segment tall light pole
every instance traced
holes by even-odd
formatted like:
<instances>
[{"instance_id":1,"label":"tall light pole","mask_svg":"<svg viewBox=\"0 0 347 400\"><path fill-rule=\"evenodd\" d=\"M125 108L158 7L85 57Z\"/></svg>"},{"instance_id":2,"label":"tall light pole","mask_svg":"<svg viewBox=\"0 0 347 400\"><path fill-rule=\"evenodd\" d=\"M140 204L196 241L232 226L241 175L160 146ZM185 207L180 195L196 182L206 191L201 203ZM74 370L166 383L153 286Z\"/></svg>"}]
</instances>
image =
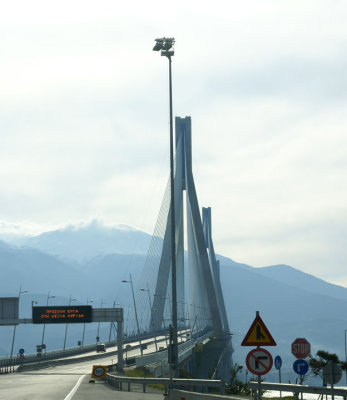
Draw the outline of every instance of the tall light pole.
<instances>
[{"instance_id":1,"label":"tall light pole","mask_svg":"<svg viewBox=\"0 0 347 400\"><path fill-rule=\"evenodd\" d=\"M82 348L84 345L85 331L86 323L84 323L83 330L81 345ZM92 302L93 304L93 300L88 300L88 297L87 299L87 305L91 304Z\"/></svg>"},{"instance_id":2,"label":"tall light pole","mask_svg":"<svg viewBox=\"0 0 347 400\"><path fill-rule=\"evenodd\" d=\"M66 342L68 327L68 323L66 323L66 327L65 331L64 342L63 350L67 349L66 348ZM71 304L71 302L77 300L76 298L72 298L72 297L70 294L69 301L69 307Z\"/></svg>"},{"instance_id":3,"label":"tall light pole","mask_svg":"<svg viewBox=\"0 0 347 400\"><path fill-rule=\"evenodd\" d=\"M43 329L42 336L41 345L41 349L44 343L45 329L46 324L44 324ZM51 298L55 298L55 295L50 295L50 292L48 292L46 304L47 307L49 303L49 299Z\"/></svg>"},{"instance_id":4,"label":"tall light pole","mask_svg":"<svg viewBox=\"0 0 347 400\"><path fill-rule=\"evenodd\" d=\"M172 268L171 272L172 282L172 346L171 350L173 375L176 377L178 376L178 352L177 329L177 300L176 255L175 223L175 212L174 189L174 154L173 131L172 91L172 70L171 66L172 62L172 57L174 54L173 46L175 42L174 38L164 38L155 39L156 44L153 48L154 51L160 51L162 56L167 57L169 62L169 103L170 125L170 180L171 200L170 204L171 214L171 260Z\"/></svg>"},{"instance_id":5,"label":"tall light pole","mask_svg":"<svg viewBox=\"0 0 347 400\"><path fill-rule=\"evenodd\" d=\"M136 303L134 294L133 283L132 278L130 273L130 281L124 280L121 281L124 283L130 283L131 285L132 294L134 306L136 322L137 326L138 335L140 346L140 350L142 356L143 354L143 350L141 340L140 328L139 327L138 317Z\"/></svg>"},{"instance_id":6,"label":"tall light pole","mask_svg":"<svg viewBox=\"0 0 347 400\"><path fill-rule=\"evenodd\" d=\"M146 292L148 293L149 309L149 313L151 310L151 303L150 292L148 282L147 283L147 289L141 288L140 291ZM158 351L157 341L156 339L156 335L154 331L154 335L156 351ZM148 332L150 331L150 327L148 324ZM150 325L150 322L149 323Z\"/></svg>"},{"instance_id":7,"label":"tall light pole","mask_svg":"<svg viewBox=\"0 0 347 400\"><path fill-rule=\"evenodd\" d=\"M13 355L13 351L15 339L16 329L17 325L15 325L14 328L12 341L10 357L11 359ZM22 291L21 284L20 287L18 297L18 305L19 305L21 294L23 294L28 293L27 289Z\"/></svg>"},{"instance_id":8,"label":"tall light pole","mask_svg":"<svg viewBox=\"0 0 347 400\"><path fill-rule=\"evenodd\" d=\"M344 337L345 353L345 361L347 364L347 349L346 338L346 334L347 330L344 330ZM347 384L347 369L346 371L346 386Z\"/></svg>"}]
</instances>

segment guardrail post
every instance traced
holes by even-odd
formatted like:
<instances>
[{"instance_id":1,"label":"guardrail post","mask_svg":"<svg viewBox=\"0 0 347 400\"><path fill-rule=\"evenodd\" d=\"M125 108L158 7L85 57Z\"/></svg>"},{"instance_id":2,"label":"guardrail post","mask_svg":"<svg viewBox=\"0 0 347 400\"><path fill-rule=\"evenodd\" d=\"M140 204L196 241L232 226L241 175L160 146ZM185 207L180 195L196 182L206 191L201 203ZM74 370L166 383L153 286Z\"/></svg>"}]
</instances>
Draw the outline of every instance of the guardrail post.
<instances>
[{"instance_id":1,"label":"guardrail post","mask_svg":"<svg viewBox=\"0 0 347 400\"><path fill-rule=\"evenodd\" d=\"M221 380L219 393L222 395L224 394L224 390L225 384L224 380Z\"/></svg>"}]
</instances>

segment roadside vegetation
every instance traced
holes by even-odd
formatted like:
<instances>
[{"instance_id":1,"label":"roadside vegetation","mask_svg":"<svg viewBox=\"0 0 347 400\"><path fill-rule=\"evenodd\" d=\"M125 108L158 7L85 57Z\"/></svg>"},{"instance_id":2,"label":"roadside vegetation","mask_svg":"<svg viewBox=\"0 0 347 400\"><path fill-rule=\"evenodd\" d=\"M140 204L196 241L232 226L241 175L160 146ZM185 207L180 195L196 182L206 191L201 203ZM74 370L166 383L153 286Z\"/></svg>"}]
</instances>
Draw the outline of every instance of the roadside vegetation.
<instances>
[{"instance_id":1,"label":"roadside vegetation","mask_svg":"<svg viewBox=\"0 0 347 400\"><path fill-rule=\"evenodd\" d=\"M227 383L225 390L225 394L228 395L238 395L245 396L249 397L251 394L251 390L249 387L247 382L243 382L238 378L238 374L242 373L243 367L244 366L241 366L236 363L232 366L231 371L231 377L229 386Z\"/></svg>"},{"instance_id":2,"label":"roadside vegetation","mask_svg":"<svg viewBox=\"0 0 347 400\"><path fill-rule=\"evenodd\" d=\"M323 369L329 361L331 361L336 364L340 367L342 371L347 371L347 362L345 361L340 361L338 357L335 353L330 353L326 351L322 350L317 351L317 352L315 357L310 356L308 362L309 365L311 369L311 374L314 376L320 376L323 380Z\"/></svg>"}]
</instances>

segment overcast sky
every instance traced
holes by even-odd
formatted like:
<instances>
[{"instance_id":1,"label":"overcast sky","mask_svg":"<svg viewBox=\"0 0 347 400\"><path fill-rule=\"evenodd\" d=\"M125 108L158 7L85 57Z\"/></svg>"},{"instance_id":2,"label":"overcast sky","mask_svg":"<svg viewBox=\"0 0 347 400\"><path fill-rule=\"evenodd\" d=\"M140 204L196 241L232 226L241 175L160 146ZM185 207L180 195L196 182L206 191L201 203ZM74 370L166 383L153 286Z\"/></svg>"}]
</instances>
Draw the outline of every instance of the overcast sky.
<instances>
[{"instance_id":1,"label":"overcast sky","mask_svg":"<svg viewBox=\"0 0 347 400\"><path fill-rule=\"evenodd\" d=\"M98 218L108 224L123 223L151 232L154 227L169 173L168 61L151 51L156 37L173 35L176 39L173 73L174 115L192 117L193 133L193 170L200 206L212 206L214 246L217 253L256 267L284 263L332 282L347 286L347 129L347 4L345 0L185 1L50 1L11 1L0 3L0 226L3 233L13 228L36 232L56 226Z\"/></svg>"}]
</instances>

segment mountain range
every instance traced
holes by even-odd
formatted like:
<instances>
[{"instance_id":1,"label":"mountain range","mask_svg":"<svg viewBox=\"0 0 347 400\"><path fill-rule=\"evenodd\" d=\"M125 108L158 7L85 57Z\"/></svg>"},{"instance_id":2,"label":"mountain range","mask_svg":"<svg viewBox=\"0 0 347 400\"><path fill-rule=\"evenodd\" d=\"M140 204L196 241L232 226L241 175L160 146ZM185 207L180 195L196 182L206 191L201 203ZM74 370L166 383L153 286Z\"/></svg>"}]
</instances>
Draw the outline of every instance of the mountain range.
<instances>
[{"instance_id":1,"label":"mountain range","mask_svg":"<svg viewBox=\"0 0 347 400\"><path fill-rule=\"evenodd\" d=\"M17 236L8 241L0 241L0 269L2 278L0 282L0 296L18 296L19 288L29 292L21 294L20 313L21 318L30 316L32 302L43 305L48 301L48 294L56 296L49 299L51 304L67 304L70 298L77 304L86 304L86 300L93 301L96 307L120 304L125 307L131 307L131 289L121 280L129 280L130 273L136 289L146 257L151 235L126 225L106 227L94 220L89 224L47 232L37 236ZM258 268L236 262L220 255L216 256L220 261L222 286L234 348L233 360L243 366L249 349L240 345L258 311L278 345L271 349L273 356L281 355L283 362L283 379L294 381L297 376L291 368L295 359L290 350L291 343L298 337L305 337L311 344L313 355L319 348L336 353L344 360L344 331L347 327L347 289L324 281L287 265L276 265ZM34 352L35 344L40 341L41 327L28 325L17 327L16 342L25 347L27 352ZM12 338L13 327L0 327L0 356L8 355ZM51 349L61 348L62 327L54 329L47 329L47 346ZM70 345L75 345L81 336L81 328L71 327L69 334ZM86 340L95 341L95 323L87 327ZM109 336L109 326L101 326L100 335Z\"/></svg>"}]
</instances>

